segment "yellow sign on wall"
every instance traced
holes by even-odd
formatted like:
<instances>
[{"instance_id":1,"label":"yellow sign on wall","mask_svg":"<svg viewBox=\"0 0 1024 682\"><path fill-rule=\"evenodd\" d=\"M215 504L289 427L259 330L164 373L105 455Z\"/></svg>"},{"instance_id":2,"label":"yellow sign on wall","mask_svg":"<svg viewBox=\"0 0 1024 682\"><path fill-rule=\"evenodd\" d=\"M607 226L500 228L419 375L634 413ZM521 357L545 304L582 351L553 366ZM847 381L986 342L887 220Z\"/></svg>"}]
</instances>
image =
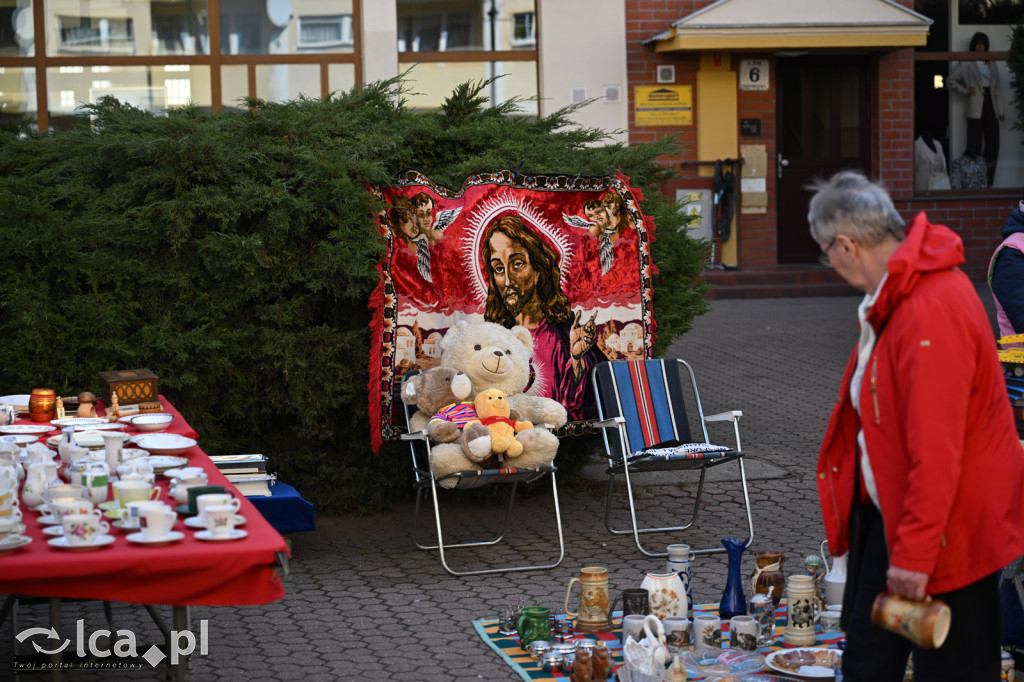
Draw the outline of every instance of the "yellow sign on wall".
<instances>
[{"instance_id":1,"label":"yellow sign on wall","mask_svg":"<svg viewBox=\"0 0 1024 682\"><path fill-rule=\"evenodd\" d=\"M693 96L692 85L635 86L635 126L693 126Z\"/></svg>"}]
</instances>

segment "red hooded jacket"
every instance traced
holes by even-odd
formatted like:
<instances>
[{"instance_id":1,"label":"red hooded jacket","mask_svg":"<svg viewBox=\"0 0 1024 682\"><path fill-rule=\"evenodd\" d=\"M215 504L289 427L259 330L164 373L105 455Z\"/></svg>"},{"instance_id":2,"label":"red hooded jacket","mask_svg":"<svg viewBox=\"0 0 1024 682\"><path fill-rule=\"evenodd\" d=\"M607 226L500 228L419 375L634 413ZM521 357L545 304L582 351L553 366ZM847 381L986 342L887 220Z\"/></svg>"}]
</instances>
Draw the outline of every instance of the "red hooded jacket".
<instances>
[{"instance_id":1,"label":"red hooded jacket","mask_svg":"<svg viewBox=\"0 0 1024 682\"><path fill-rule=\"evenodd\" d=\"M946 226L929 224L923 213L914 218L905 240L888 261L888 277L866 319L878 335L859 392L860 418L850 398L850 382L856 367L857 349L852 353L819 455L817 481L824 522L831 551L840 556L849 548L848 523L853 495L858 428L862 428L879 499L891 566L929 574L929 595L958 589L998 570L1024 552L1024 452L1017 434L989 319L970 280L956 267L964 262L962 241Z\"/></svg>"}]
</instances>

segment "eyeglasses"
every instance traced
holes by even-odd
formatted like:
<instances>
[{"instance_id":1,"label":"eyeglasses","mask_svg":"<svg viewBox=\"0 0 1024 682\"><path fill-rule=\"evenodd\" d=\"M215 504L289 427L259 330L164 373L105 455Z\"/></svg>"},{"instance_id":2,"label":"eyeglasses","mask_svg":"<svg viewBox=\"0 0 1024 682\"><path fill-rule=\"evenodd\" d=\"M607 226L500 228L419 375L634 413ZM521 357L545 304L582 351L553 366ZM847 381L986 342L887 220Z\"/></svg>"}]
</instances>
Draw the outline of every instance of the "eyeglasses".
<instances>
[{"instance_id":1,"label":"eyeglasses","mask_svg":"<svg viewBox=\"0 0 1024 682\"><path fill-rule=\"evenodd\" d=\"M838 233L831 240L826 247L822 251L818 258L819 263L827 267L833 267L829 256L829 252L836 244Z\"/></svg>"}]
</instances>

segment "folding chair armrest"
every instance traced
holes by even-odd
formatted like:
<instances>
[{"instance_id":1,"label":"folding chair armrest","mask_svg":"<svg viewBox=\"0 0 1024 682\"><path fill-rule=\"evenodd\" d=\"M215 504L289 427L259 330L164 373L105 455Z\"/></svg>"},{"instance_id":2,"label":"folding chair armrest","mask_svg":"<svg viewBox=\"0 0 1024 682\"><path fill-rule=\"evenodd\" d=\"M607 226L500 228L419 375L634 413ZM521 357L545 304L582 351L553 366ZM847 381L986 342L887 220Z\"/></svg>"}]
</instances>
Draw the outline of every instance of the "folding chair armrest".
<instances>
[{"instance_id":1,"label":"folding chair armrest","mask_svg":"<svg viewBox=\"0 0 1024 682\"><path fill-rule=\"evenodd\" d=\"M621 416L617 416L604 420L600 421L596 421L592 424L596 428L610 428L625 423L625 419Z\"/></svg>"},{"instance_id":2,"label":"folding chair armrest","mask_svg":"<svg viewBox=\"0 0 1024 682\"><path fill-rule=\"evenodd\" d=\"M426 430L423 430L400 434L400 441L428 441L429 437Z\"/></svg>"},{"instance_id":3,"label":"folding chair armrest","mask_svg":"<svg viewBox=\"0 0 1024 682\"><path fill-rule=\"evenodd\" d=\"M712 415L705 416L705 422L729 421L740 418L743 413L739 409L720 413Z\"/></svg>"}]
</instances>

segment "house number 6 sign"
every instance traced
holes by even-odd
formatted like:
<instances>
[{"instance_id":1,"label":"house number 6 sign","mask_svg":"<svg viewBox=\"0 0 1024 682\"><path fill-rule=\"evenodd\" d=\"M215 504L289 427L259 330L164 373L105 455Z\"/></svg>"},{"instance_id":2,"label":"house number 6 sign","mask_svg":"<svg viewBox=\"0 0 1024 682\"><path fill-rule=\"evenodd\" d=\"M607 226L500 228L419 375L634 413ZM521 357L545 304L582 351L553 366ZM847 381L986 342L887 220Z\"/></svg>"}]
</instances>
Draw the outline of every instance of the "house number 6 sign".
<instances>
[{"instance_id":1,"label":"house number 6 sign","mask_svg":"<svg viewBox=\"0 0 1024 682\"><path fill-rule=\"evenodd\" d=\"M770 89L769 70L769 60L753 59L747 60L740 60L739 79L739 89L742 91L757 91Z\"/></svg>"}]
</instances>

